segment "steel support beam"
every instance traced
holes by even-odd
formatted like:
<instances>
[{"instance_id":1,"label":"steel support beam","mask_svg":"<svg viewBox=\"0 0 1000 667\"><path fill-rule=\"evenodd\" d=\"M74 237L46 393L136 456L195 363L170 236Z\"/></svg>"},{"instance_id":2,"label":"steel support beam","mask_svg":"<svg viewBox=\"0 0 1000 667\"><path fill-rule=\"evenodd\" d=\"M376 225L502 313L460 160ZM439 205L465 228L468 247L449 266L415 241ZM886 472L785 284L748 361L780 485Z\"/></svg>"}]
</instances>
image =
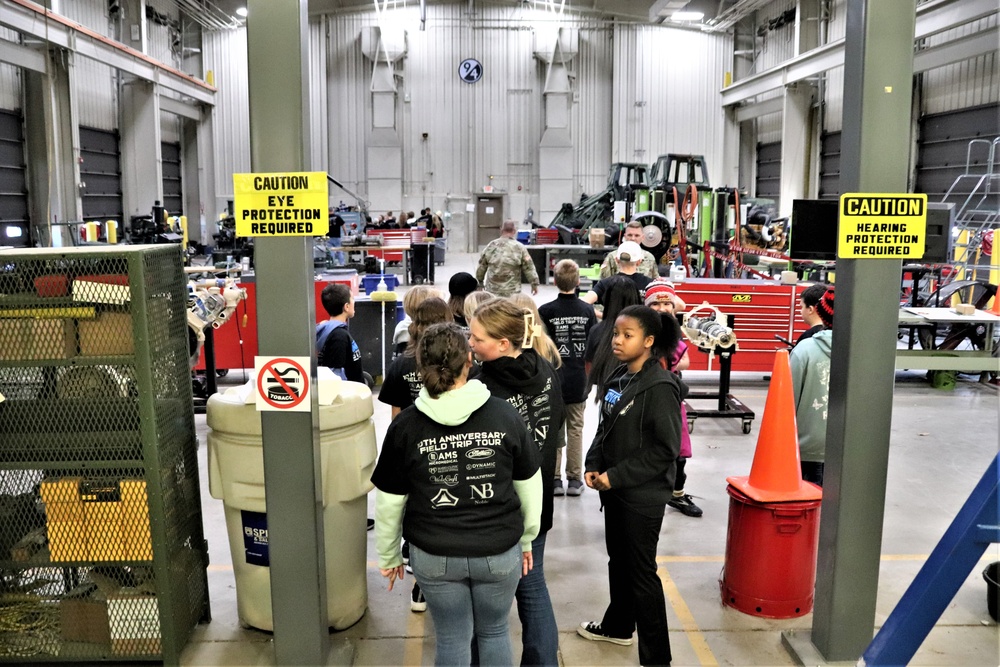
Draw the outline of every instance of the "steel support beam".
<instances>
[{"instance_id":1,"label":"steel support beam","mask_svg":"<svg viewBox=\"0 0 1000 667\"><path fill-rule=\"evenodd\" d=\"M161 95L160 98L160 110L171 113L186 119L198 121L202 118L202 112L200 106L190 104L178 99Z\"/></svg>"},{"instance_id":2,"label":"steel support beam","mask_svg":"<svg viewBox=\"0 0 1000 667\"><path fill-rule=\"evenodd\" d=\"M57 14L26 0L4 0L0 5L0 24L29 37L98 61L139 78L155 83L205 104L214 104L215 88L197 79Z\"/></svg>"},{"instance_id":3,"label":"steel support beam","mask_svg":"<svg viewBox=\"0 0 1000 667\"><path fill-rule=\"evenodd\" d=\"M838 258L836 313L834 318L826 443L826 463L817 566L816 594L810 642L829 661L855 661L870 643L875 624L891 423L901 259L844 259ZM913 37L916 1L846 0L847 25L841 167L842 192L906 193L907 189L913 86Z\"/></svg>"},{"instance_id":4,"label":"steel support beam","mask_svg":"<svg viewBox=\"0 0 1000 667\"><path fill-rule=\"evenodd\" d=\"M267 357L310 357L311 412L261 412L265 490L270 557L270 579L276 665L328 665L329 640L322 487L316 382L315 325L311 237L257 237L256 248L259 355ZM251 164L254 172L308 172L307 162L309 117L307 0L251 0L248 4L247 37Z\"/></svg>"},{"instance_id":5,"label":"steel support beam","mask_svg":"<svg viewBox=\"0 0 1000 667\"><path fill-rule=\"evenodd\" d=\"M0 62L16 66L30 71L44 73L46 68L46 57L44 52L37 49L22 45L6 40L0 40Z\"/></svg>"}]
</instances>

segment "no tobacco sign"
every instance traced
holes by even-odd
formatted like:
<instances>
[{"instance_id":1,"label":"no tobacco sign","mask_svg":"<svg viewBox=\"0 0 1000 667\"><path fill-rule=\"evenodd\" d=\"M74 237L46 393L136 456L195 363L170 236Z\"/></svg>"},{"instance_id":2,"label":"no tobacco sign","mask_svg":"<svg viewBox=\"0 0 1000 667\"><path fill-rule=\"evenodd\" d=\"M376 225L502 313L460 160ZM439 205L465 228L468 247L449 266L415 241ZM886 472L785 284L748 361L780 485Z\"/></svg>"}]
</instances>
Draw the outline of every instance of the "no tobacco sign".
<instances>
[{"instance_id":1,"label":"no tobacco sign","mask_svg":"<svg viewBox=\"0 0 1000 667\"><path fill-rule=\"evenodd\" d=\"M309 399L310 381L308 369L310 361L309 357L259 357L255 358L256 382L256 407L258 411L267 411L310 412L311 403Z\"/></svg>"}]
</instances>

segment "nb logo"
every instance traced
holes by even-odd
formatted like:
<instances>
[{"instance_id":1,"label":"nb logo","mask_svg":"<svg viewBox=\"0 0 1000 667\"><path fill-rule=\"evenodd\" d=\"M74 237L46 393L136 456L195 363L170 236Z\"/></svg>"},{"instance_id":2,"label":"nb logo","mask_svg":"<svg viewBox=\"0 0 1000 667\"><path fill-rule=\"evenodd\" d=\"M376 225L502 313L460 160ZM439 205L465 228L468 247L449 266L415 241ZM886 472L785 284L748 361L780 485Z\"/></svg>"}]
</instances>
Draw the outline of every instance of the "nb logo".
<instances>
[{"instance_id":1,"label":"nb logo","mask_svg":"<svg viewBox=\"0 0 1000 667\"><path fill-rule=\"evenodd\" d=\"M483 499L489 499L494 497L494 491L492 487L492 483L485 483L478 485L472 485L470 498L474 499L478 498Z\"/></svg>"}]
</instances>

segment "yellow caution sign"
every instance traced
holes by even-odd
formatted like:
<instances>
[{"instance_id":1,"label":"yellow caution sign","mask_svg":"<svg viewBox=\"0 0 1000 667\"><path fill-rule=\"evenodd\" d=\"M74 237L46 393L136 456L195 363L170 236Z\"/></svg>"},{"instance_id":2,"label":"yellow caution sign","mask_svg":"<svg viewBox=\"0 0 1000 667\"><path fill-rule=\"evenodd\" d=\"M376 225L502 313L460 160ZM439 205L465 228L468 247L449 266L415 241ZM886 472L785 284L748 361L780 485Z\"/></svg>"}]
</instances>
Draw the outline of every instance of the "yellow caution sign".
<instances>
[{"instance_id":1,"label":"yellow caution sign","mask_svg":"<svg viewBox=\"0 0 1000 667\"><path fill-rule=\"evenodd\" d=\"M867 259L921 258L925 254L927 209L927 194L848 193L841 195L838 238L838 258Z\"/></svg>"},{"instance_id":2,"label":"yellow caution sign","mask_svg":"<svg viewBox=\"0 0 1000 667\"><path fill-rule=\"evenodd\" d=\"M322 172L301 172L297 173L254 173L233 175L236 225L236 235L240 237L275 236L301 236L324 235L328 232L329 218L328 186L326 174Z\"/></svg>"}]
</instances>

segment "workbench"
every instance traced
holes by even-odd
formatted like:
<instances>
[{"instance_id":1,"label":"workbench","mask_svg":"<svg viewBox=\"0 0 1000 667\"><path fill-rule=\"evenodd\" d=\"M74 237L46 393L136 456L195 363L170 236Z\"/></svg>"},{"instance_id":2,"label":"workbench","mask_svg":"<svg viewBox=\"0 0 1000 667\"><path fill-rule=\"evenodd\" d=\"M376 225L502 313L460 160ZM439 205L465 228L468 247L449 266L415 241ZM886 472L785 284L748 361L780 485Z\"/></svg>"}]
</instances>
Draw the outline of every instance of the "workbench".
<instances>
[{"instance_id":1,"label":"workbench","mask_svg":"<svg viewBox=\"0 0 1000 667\"><path fill-rule=\"evenodd\" d=\"M901 369L949 370L963 372L987 372L1000 373L1000 358L994 356L993 341L994 328L1000 321L1000 316L987 311L977 310L973 315L961 315L948 308L902 308L899 313L899 326L908 328L917 327L935 327L957 324L982 324L986 325L985 350L968 349L942 350L911 349L903 348L897 349L895 367Z\"/></svg>"},{"instance_id":2,"label":"workbench","mask_svg":"<svg viewBox=\"0 0 1000 667\"><path fill-rule=\"evenodd\" d=\"M553 266L553 258L558 255L560 260L564 256L574 259L581 268L585 268L593 263L601 264L605 256L616 248L616 246L592 247L588 245L566 244L538 244L526 246L535 266L541 284L548 284L549 274Z\"/></svg>"}]
</instances>

